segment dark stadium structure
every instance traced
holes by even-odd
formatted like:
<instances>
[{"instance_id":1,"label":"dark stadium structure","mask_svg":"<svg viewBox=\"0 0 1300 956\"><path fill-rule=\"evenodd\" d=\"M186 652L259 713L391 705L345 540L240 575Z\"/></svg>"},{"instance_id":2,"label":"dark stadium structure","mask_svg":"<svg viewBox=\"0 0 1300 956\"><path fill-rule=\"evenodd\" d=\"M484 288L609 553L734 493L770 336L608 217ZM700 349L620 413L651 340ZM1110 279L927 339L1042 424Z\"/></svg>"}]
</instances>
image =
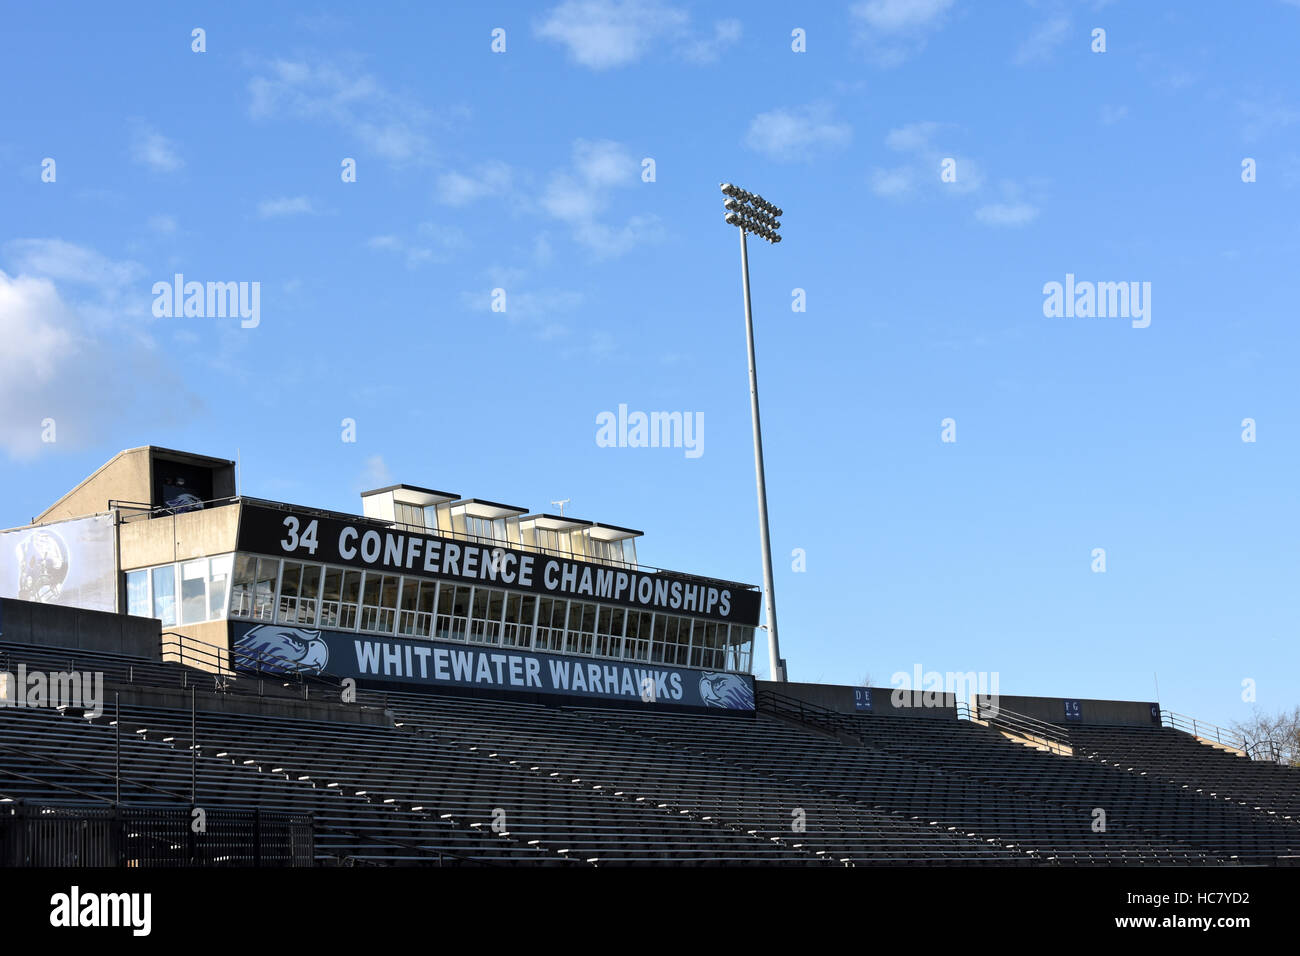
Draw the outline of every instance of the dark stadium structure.
<instances>
[{"instance_id":1,"label":"dark stadium structure","mask_svg":"<svg viewBox=\"0 0 1300 956\"><path fill-rule=\"evenodd\" d=\"M20 530L23 553L44 556L19 570L48 580L45 602L0 596L0 866L1052 866L1288 866L1300 860L1300 770L1253 758L1243 742L1144 702L1007 697L959 702L952 693L900 694L892 689L757 681L747 672L756 607L744 585L638 566L625 529L545 515L531 528L572 533L563 547L509 525L523 510L402 485L369 494L482 518L472 531L429 514L347 516L237 498L224 461L146 447L123 455L136 498L82 485L47 515ZM510 536L493 547L539 567L538 584L515 577L499 602L477 599L486 571L460 603L465 568L409 560L388 598L359 581L359 613L348 616L324 583L337 559L339 581L349 572L345 542L401 532L396 558L491 536L497 520ZM315 572L280 554L263 590L261 563L278 547L262 518L296 517L298 537L320 541ZM627 591L611 576L588 618L579 585L587 567L625 573ZM669 611L655 598L675 591L665 581L701 601ZM111 555L103 582L83 572L98 548ZM380 546L360 574L391 577ZM255 555L241 612L239 554ZM254 643L245 638L259 626L293 633ZM68 523L106 514L108 520L72 532ZM131 591L140 567L149 569L144 590ZM569 611L543 618L541 601ZM177 600L152 615L160 592ZM33 538L55 528L58 545ZM640 598L632 575L651 581ZM727 615L714 596L731 592Z\"/></svg>"}]
</instances>

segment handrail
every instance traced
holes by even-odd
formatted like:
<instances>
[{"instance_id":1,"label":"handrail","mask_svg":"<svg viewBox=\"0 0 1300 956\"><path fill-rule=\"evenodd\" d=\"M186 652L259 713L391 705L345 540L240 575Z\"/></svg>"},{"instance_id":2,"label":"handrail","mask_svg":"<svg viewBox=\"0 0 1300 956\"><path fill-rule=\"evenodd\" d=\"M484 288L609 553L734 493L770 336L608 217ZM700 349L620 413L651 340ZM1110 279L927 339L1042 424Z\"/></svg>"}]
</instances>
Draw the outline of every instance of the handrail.
<instances>
[{"instance_id":1,"label":"handrail","mask_svg":"<svg viewBox=\"0 0 1300 956\"><path fill-rule=\"evenodd\" d=\"M862 741L862 736L856 732L851 723L845 719L848 715L783 694L763 687L756 695L756 706L777 716L789 717L807 725L834 732L846 734Z\"/></svg>"},{"instance_id":2,"label":"handrail","mask_svg":"<svg viewBox=\"0 0 1300 956\"><path fill-rule=\"evenodd\" d=\"M977 702L972 709L973 719L984 721L993 726L1001 727L1023 735L1027 735L1042 740L1053 753L1064 754L1069 746L1069 736L1067 731L1057 725L1023 714L1008 710L999 704L990 713L980 713Z\"/></svg>"},{"instance_id":3,"label":"handrail","mask_svg":"<svg viewBox=\"0 0 1300 956\"><path fill-rule=\"evenodd\" d=\"M1239 731L1227 728L1180 713L1161 709L1161 726L1181 731L1203 740L1209 740L1244 752L1249 759L1276 762L1278 754L1277 742L1268 739L1252 741Z\"/></svg>"},{"instance_id":4,"label":"handrail","mask_svg":"<svg viewBox=\"0 0 1300 956\"><path fill-rule=\"evenodd\" d=\"M303 689L305 699L309 696L308 686L328 688L332 696L343 687L342 679L329 675L305 671L297 667L297 662L273 652L239 648L227 651L173 631L163 632L161 646L165 655L170 651L182 665L211 674L216 680L216 689L229 689L240 676L264 678L268 675L278 680L298 683ZM189 661L198 661L208 666L195 668ZM228 657L233 663L233 667L227 663Z\"/></svg>"}]
</instances>

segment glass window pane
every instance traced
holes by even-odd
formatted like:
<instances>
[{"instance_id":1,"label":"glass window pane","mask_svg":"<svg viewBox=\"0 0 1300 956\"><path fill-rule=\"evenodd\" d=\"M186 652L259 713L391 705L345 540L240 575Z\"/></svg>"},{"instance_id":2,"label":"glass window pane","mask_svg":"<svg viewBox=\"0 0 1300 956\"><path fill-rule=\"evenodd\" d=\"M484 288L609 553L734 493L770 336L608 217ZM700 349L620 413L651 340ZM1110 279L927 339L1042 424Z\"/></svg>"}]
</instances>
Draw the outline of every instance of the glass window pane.
<instances>
[{"instance_id":1,"label":"glass window pane","mask_svg":"<svg viewBox=\"0 0 1300 956\"><path fill-rule=\"evenodd\" d=\"M220 620L226 618L226 603L227 591L233 560L233 555L224 555L211 558L210 563L208 585L209 599L208 620Z\"/></svg>"},{"instance_id":2,"label":"glass window pane","mask_svg":"<svg viewBox=\"0 0 1300 956\"><path fill-rule=\"evenodd\" d=\"M128 614L135 616L150 617L150 609L148 588L149 582L149 572L145 570L127 572L127 594Z\"/></svg>"},{"instance_id":3,"label":"glass window pane","mask_svg":"<svg viewBox=\"0 0 1300 956\"><path fill-rule=\"evenodd\" d=\"M236 556L232 592L230 613L232 617L252 617L254 587L256 575L257 557L241 553Z\"/></svg>"},{"instance_id":4,"label":"glass window pane","mask_svg":"<svg viewBox=\"0 0 1300 956\"><path fill-rule=\"evenodd\" d=\"M187 624L203 622L207 618L207 602L206 589L208 565L207 558L188 562L181 566L181 623Z\"/></svg>"},{"instance_id":5,"label":"glass window pane","mask_svg":"<svg viewBox=\"0 0 1300 956\"><path fill-rule=\"evenodd\" d=\"M273 615L275 592L279 566L279 559L265 558L258 559L252 615L255 619L270 621Z\"/></svg>"},{"instance_id":6,"label":"glass window pane","mask_svg":"<svg viewBox=\"0 0 1300 956\"><path fill-rule=\"evenodd\" d=\"M158 618L164 626L172 626L176 624L175 589L175 568L171 565L163 566L152 570L153 596L153 617Z\"/></svg>"}]
</instances>

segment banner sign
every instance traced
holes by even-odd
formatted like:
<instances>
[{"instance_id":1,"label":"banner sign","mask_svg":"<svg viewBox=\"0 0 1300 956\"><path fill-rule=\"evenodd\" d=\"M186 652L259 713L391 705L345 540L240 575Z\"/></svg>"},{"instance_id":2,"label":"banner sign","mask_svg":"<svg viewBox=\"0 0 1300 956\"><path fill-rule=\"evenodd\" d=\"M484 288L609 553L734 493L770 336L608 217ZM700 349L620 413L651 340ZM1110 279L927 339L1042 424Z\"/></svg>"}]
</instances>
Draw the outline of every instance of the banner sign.
<instances>
[{"instance_id":1,"label":"banner sign","mask_svg":"<svg viewBox=\"0 0 1300 956\"><path fill-rule=\"evenodd\" d=\"M114 514L105 514L0 533L0 597L110 612L117 611L117 574L115 548Z\"/></svg>"},{"instance_id":2,"label":"banner sign","mask_svg":"<svg viewBox=\"0 0 1300 956\"><path fill-rule=\"evenodd\" d=\"M866 687L854 688L854 700L855 710L869 712L873 711L871 689Z\"/></svg>"},{"instance_id":3,"label":"banner sign","mask_svg":"<svg viewBox=\"0 0 1300 956\"><path fill-rule=\"evenodd\" d=\"M281 625L232 622L232 659L237 672L325 674L356 679L361 687L393 684L439 687L463 687L644 703L648 706L666 705L746 711L754 711L754 683L751 675L697 670L659 664L588 659L530 651L521 648L373 637L361 634Z\"/></svg>"},{"instance_id":4,"label":"banner sign","mask_svg":"<svg viewBox=\"0 0 1300 956\"><path fill-rule=\"evenodd\" d=\"M331 564L481 583L557 597L591 600L729 622L752 627L758 624L760 596L756 590L739 590L719 582L607 566L506 547L455 541L432 535L331 518L244 505L241 515L238 550Z\"/></svg>"}]
</instances>

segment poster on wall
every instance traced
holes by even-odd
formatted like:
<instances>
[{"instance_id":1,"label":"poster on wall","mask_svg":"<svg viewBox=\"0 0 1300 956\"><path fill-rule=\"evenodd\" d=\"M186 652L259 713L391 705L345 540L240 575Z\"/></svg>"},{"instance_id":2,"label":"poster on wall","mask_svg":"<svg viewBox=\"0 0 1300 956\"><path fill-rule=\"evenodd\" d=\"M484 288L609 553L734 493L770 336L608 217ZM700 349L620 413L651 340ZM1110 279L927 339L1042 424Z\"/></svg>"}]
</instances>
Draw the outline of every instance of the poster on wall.
<instances>
[{"instance_id":1,"label":"poster on wall","mask_svg":"<svg viewBox=\"0 0 1300 956\"><path fill-rule=\"evenodd\" d=\"M105 514L0 533L0 597L111 612L117 610L117 573L115 555L114 515Z\"/></svg>"}]
</instances>

